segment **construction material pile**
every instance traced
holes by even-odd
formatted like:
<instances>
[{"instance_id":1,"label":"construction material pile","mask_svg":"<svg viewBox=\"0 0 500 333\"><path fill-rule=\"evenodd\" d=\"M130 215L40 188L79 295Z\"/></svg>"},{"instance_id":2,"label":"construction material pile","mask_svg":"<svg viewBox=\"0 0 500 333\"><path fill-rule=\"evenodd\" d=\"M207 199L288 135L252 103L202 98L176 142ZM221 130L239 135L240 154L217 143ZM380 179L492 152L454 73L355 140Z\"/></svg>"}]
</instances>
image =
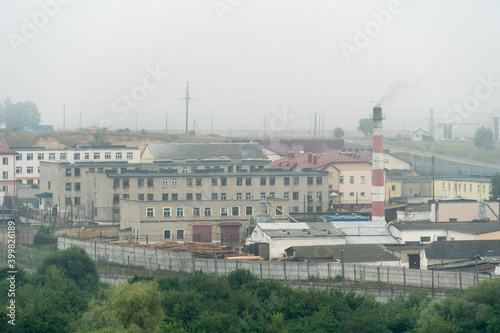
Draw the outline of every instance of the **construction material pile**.
<instances>
[{"instance_id":1,"label":"construction material pile","mask_svg":"<svg viewBox=\"0 0 500 333\"><path fill-rule=\"evenodd\" d=\"M239 250L234 249L231 247L208 242L190 242L178 243L174 241L169 241L145 244L145 243L134 244L123 241L114 241L109 244L123 245L126 246L151 248L172 251L177 251L190 252L193 254L193 258L216 258L239 257L243 258L247 256L251 256Z\"/></svg>"}]
</instances>

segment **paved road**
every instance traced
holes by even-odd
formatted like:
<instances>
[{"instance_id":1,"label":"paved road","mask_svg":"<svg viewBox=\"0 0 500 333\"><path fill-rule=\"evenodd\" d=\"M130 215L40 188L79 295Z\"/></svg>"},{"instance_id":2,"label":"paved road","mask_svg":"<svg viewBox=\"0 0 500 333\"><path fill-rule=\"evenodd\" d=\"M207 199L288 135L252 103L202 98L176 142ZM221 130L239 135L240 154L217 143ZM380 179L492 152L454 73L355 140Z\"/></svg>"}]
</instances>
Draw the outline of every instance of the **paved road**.
<instances>
[{"instance_id":1,"label":"paved road","mask_svg":"<svg viewBox=\"0 0 500 333\"><path fill-rule=\"evenodd\" d=\"M456 163L465 164L473 166L492 168L500 169L500 164L496 164L484 162L468 159L453 157L448 155L436 154L431 152L416 150L392 145L384 143L384 149L388 149L392 152L400 152L407 153L420 156L431 157L433 156L440 159ZM373 141L369 140L346 140L346 141L362 145L371 146Z\"/></svg>"}]
</instances>

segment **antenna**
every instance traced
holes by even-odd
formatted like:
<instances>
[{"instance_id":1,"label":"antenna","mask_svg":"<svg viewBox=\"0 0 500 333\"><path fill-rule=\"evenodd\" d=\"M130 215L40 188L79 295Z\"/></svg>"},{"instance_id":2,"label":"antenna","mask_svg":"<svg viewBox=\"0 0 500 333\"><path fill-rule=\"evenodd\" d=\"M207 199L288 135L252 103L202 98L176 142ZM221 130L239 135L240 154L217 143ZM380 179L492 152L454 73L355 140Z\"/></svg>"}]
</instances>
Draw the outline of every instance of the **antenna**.
<instances>
[{"instance_id":1,"label":"antenna","mask_svg":"<svg viewBox=\"0 0 500 333\"><path fill-rule=\"evenodd\" d=\"M188 132L188 105L190 97L189 94L189 80L187 83L187 88L185 97L186 103L186 116L185 133L187 136Z\"/></svg>"}]
</instances>

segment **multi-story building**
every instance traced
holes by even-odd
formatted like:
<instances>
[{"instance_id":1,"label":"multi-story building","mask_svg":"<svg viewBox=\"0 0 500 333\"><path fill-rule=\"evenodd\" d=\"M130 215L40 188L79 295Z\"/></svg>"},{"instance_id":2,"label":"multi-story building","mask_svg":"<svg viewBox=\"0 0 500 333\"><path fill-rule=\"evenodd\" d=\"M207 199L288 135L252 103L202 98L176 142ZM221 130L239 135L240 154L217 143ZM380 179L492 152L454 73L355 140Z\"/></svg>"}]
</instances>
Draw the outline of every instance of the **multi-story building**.
<instances>
[{"instance_id":1,"label":"multi-story building","mask_svg":"<svg viewBox=\"0 0 500 333\"><path fill-rule=\"evenodd\" d=\"M0 167L0 187L1 191L7 195L16 196L16 183L15 185L16 177L15 173L16 167L16 163L15 157L17 154L17 152L9 147L1 135L0 138L0 156L1 160Z\"/></svg>"},{"instance_id":2,"label":"multi-story building","mask_svg":"<svg viewBox=\"0 0 500 333\"><path fill-rule=\"evenodd\" d=\"M25 184L38 184L40 177L40 162L44 161L55 162L65 162L74 163L80 161L126 161L130 163L140 163L140 149L136 147L116 146L104 146L94 147L87 145L77 145L73 148L53 149L48 149L44 147L19 147L15 149L19 153L16 157L16 169L15 167L16 180Z\"/></svg>"},{"instance_id":3,"label":"multi-story building","mask_svg":"<svg viewBox=\"0 0 500 333\"><path fill-rule=\"evenodd\" d=\"M458 197L466 199L472 199L478 201L489 200L491 189L491 178L469 177L440 177L435 179L434 184L434 196L442 198L456 198Z\"/></svg>"},{"instance_id":4,"label":"multi-story building","mask_svg":"<svg viewBox=\"0 0 500 333\"><path fill-rule=\"evenodd\" d=\"M176 163L156 164L133 164L113 162L105 163L90 162L60 163L42 162L40 192L49 194L45 202L44 210L57 205L59 211L65 211L74 219L83 219L104 222L120 223L120 199L143 201L177 202L182 201L225 201L229 200L246 201L271 198L280 198L290 201L286 213L319 213L326 212L328 208L328 189L327 182L328 172L306 169L301 172L293 172L276 169L265 169L261 161L243 161L230 165L211 164L205 161L193 161L190 165Z\"/></svg>"}]
</instances>

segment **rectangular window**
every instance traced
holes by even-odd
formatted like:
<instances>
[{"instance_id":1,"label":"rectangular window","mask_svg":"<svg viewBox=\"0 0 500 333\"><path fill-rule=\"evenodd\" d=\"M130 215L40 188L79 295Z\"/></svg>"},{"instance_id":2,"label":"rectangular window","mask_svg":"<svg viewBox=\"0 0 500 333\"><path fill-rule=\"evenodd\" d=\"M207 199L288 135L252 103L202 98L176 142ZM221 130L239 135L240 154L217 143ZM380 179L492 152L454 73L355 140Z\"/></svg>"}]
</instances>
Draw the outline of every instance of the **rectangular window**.
<instances>
[{"instance_id":1,"label":"rectangular window","mask_svg":"<svg viewBox=\"0 0 500 333\"><path fill-rule=\"evenodd\" d=\"M266 199L266 192L261 192L260 195L260 199Z\"/></svg>"},{"instance_id":2,"label":"rectangular window","mask_svg":"<svg viewBox=\"0 0 500 333\"><path fill-rule=\"evenodd\" d=\"M176 179L172 179L171 182L172 187L177 187L178 185L178 180Z\"/></svg>"},{"instance_id":3,"label":"rectangular window","mask_svg":"<svg viewBox=\"0 0 500 333\"><path fill-rule=\"evenodd\" d=\"M168 180L167 178L163 178L162 181L162 187L168 187Z\"/></svg>"},{"instance_id":4,"label":"rectangular window","mask_svg":"<svg viewBox=\"0 0 500 333\"><path fill-rule=\"evenodd\" d=\"M221 193L221 200L227 200L227 194L225 193Z\"/></svg>"},{"instance_id":5,"label":"rectangular window","mask_svg":"<svg viewBox=\"0 0 500 333\"><path fill-rule=\"evenodd\" d=\"M188 173L188 167L183 167L182 169L182 173Z\"/></svg>"},{"instance_id":6,"label":"rectangular window","mask_svg":"<svg viewBox=\"0 0 500 333\"><path fill-rule=\"evenodd\" d=\"M289 199L289 192L284 192L284 197L283 195L284 199Z\"/></svg>"},{"instance_id":7,"label":"rectangular window","mask_svg":"<svg viewBox=\"0 0 500 333\"><path fill-rule=\"evenodd\" d=\"M246 193L246 200L252 200L252 194L250 193Z\"/></svg>"},{"instance_id":8,"label":"rectangular window","mask_svg":"<svg viewBox=\"0 0 500 333\"><path fill-rule=\"evenodd\" d=\"M365 184L365 176L361 176L360 178L360 182L361 184Z\"/></svg>"},{"instance_id":9,"label":"rectangular window","mask_svg":"<svg viewBox=\"0 0 500 333\"><path fill-rule=\"evenodd\" d=\"M270 177L269 180L269 184L270 186L274 186L275 184L275 177Z\"/></svg>"},{"instance_id":10,"label":"rectangular window","mask_svg":"<svg viewBox=\"0 0 500 333\"><path fill-rule=\"evenodd\" d=\"M40 160L44 160L44 153L38 153L37 155L37 159Z\"/></svg>"},{"instance_id":11,"label":"rectangular window","mask_svg":"<svg viewBox=\"0 0 500 333\"><path fill-rule=\"evenodd\" d=\"M313 185L313 177L307 177L307 185Z\"/></svg>"},{"instance_id":12,"label":"rectangular window","mask_svg":"<svg viewBox=\"0 0 500 333\"><path fill-rule=\"evenodd\" d=\"M354 197L354 192L350 192L349 196L352 197Z\"/></svg>"},{"instance_id":13,"label":"rectangular window","mask_svg":"<svg viewBox=\"0 0 500 333\"><path fill-rule=\"evenodd\" d=\"M299 200L299 192L293 192L292 195L292 199L295 200Z\"/></svg>"},{"instance_id":14,"label":"rectangular window","mask_svg":"<svg viewBox=\"0 0 500 333\"><path fill-rule=\"evenodd\" d=\"M217 199L218 197L218 193L211 193L211 199L214 200L219 200Z\"/></svg>"},{"instance_id":15,"label":"rectangular window","mask_svg":"<svg viewBox=\"0 0 500 333\"><path fill-rule=\"evenodd\" d=\"M65 190L67 191L71 191L72 186L71 183L66 183L65 186Z\"/></svg>"},{"instance_id":16,"label":"rectangular window","mask_svg":"<svg viewBox=\"0 0 500 333\"><path fill-rule=\"evenodd\" d=\"M72 175L72 171L71 168L66 168L65 171L65 175L68 177Z\"/></svg>"},{"instance_id":17,"label":"rectangular window","mask_svg":"<svg viewBox=\"0 0 500 333\"><path fill-rule=\"evenodd\" d=\"M391 191L395 191L396 189L396 185L391 185Z\"/></svg>"},{"instance_id":18,"label":"rectangular window","mask_svg":"<svg viewBox=\"0 0 500 333\"><path fill-rule=\"evenodd\" d=\"M245 209L245 215L248 216L253 216L253 206L246 206Z\"/></svg>"},{"instance_id":19,"label":"rectangular window","mask_svg":"<svg viewBox=\"0 0 500 333\"><path fill-rule=\"evenodd\" d=\"M360 195L361 197L365 197L365 192L361 192Z\"/></svg>"},{"instance_id":20,"label":"rectangular window","mask_svg":"<svg viewBox=\"0 0 500 333\"><path fill-rule=\"evenodd\" d=\"M168 201L168 198L169 194L167 193L162 193L162 201Z\"/></svg>"},{"instance_id":21,"label":"rectangular window","mask_svg":"<svg viewBox=\"0 0 500 333\"><path fill-rule=\"evenodd\" d=\"M84 155L84 159L87 160L91 159L90 158L90 154L89 153L85 153Z\"/></svg>"},{"instance_id":22,"label":"rectangular window","mask_svg":"<svg viewBox=\"0 0 500 333\"><path fill-rule=\"evenodd\" d=\"M192 201L193 199L193 193L186 193L186 201Z\"/></svg>"},{"instance_id":23,"label":"rectangular window","mask_svg":"<svg viewBox=\"0 0 500 333\"><path fill-rule=\"evenodd\" d=\"M150 193L148 193L147 196L147 200L149 201L153 201L154 199L154 194Z\"/></svg>"},{"instance_id":24,"label":"rectangular window","mask_svg":"<svg viewBox=\"0 0 500 333\"><path fill-rule=\"evenodd\" d=\"M237 177L236 181L236 185L238 186L242 186L242 177Z\"/></svg>"},{"instance_id":25,"label":"rectangular window","mask_svg":"<svg viewBox=\"0 0 500 333\"><path fill-rule=\"evenodd\" d=\"M18 154L17 156L16 154L16 160L22 160L22 154Z\"/></svg>"},{"instance_id":26,"label":"rectangular window","mask_svg":"<svg viewBox=\"0 0 500 333\"><path fill-rule=\"evenodd\" d=\"M133 158L133 153L131 152L127 152L127 160L132 160Z\"/></svg>"},{"instance_id":27,"label":"rectangular window","mask_svg":"<svg viewBox=\"0 0 500 333\"><path fill-rule=\"evenodd\" d=\"M284 177L284 185L286 186L290 185L290 177Z\"/></svg>"},{"instance_id":28,"label":"rectangular window","mask_svg":"<svg viewBox=\"0 0 500 333\"><path fill-rule=\"evenodd\" d=\"M354 184L354 176L350 176L350 184Z\"/></svg>"},{"instance_id":29,"label":"rectangular window","mask_svg":"<svg viewBox=\"0 0 500 333\"><path fill-rule=\"evenodd\" d=\"M192 179L192 178L186 178L186 186L192 186L192 182L193 184Z\"/></svg>"},{"instance_id":30,"label":"rectangular window","mask_svg":"<svg viewBox=\"0 0 500 333\"><path fill-rule=\"evenodd\" d=\"M27 173L29 174L33 174L33 167L29 166L27 168Z\"/></svg>"},{"instance_id":31,"label":"rectangular window","mask_svg":"<svg viewBox=\"0 0 500 333\"><path fill-rule=\"evenodd\" d=\"M196 193L196 199L197 201L201 201L202 199L202 193Z\"/></svg>"},{"instance_id":32,"label":"rectangular window","mask_svg":"<svg viewBox=\"0 0 500 333\"><path fill-rule=\"evenodd\" d=\"M94 152L94 158L95 160L99 160L100 158L100 153L98 152Z\"/></svg>"},{"instance_id":33,"label":"rectangular window","mask_svg":"<svg viewBox=\"0 0 500 333\"><path fill-rule=\"evenodd\" d=\"M22 172L22 167L16 167L16 174L21 174Z\"/></svg>"},{"instance_id":34,"label":"rectangular window","mask_svg":"<svg viewBox=\"0 0 500 333\"><path fill-rule=\"evenodd\" d=\"M242 200L242 193L237 193L236 196L236 200Z\"/></svg>"},{"instance_id":35,"label":"rectangular window","mask_svg":"<svg viewBox=\"0 0 500 333\"><path fill-rule=\"evenodd\" d=\"M80 191L81 187L81 183L79 182L75 182L74 185L74 190L76 191Z\"/></svg>"},{"instance_id":36,"label":"rectangular window","mask_svg":"<svg viewBox=\"0 0 500 333\"><path fill-rule=\"evenodd\" d=\"M123 194L122 198L125 199L129 199L129 194Z\"/></svg>"},{"instance_id":37,"label":"rectangular window","mask_svg":"<svg viewBox=\"0 0 500 333\"><path fill-rule=\"evenodd\" d=\"M129 179L123 179L122 184L123 184L123 188L127 189L128 187L129 189Z\"/></svg>"},{"instance_id":38,"label":"rectangular window","mask_svg":"<svg viewBox=\"0 0 500 333\"><path fill-rule=\"evenodd\" d=\"M246 178L245 182L246 186L251 186L252 184L252 178L250 177L246 177Z\"/></svg>"},{"instance_id":39,"label":"rectangular window","mask_svg":"<svg viewBox=\"0 0 500 333\"><path fill-rule=\"evenodd\" d=\"M26 160L33 160L33 154L31 153L27 153L26 156Z\"/></svg>"},{"instance_id":40,"label":"rectangular window","mask_svg":"<svg viewBox=\"0 0 500 333\"><path fill-rule=\"evenodd\" d=\"M147 186L149 187L153 187L153 178L148 178L147 181Z\"/></svg>"},{"instance_id":41,"label":"rectangular window","mask_svg":"<svg viewBox=\"0 0 500 333\"><path fill-rule=\"evenodd\" d=\"M111 159L111 152L105 152L104 155L104 157L106 160Z\"/></svg>"},{"instance_id":42,"label":"rectangular window","mask_svg":"<svg viewBox=\"0 0 500 333\"><path fill-rule=\"evenodd\" d=\"M446 236L438 236L437 239L437 241L446 241Z\"/></svg>"},{"instance_id":43,"label":"rectangular window","mask_svg":"<svg viewBox=\"0 0 500 333\"><path fill-rule=\"evenodd\" d=\"M211 207L205 207L204 210L204 216L211 216Z\"/></svg>"},{"instance_id":44,"label":"rectangular window","mask_svg":"<svg viewBox=\"0 0 500 333\"><path fill-rule=\"evenodd\" d=\"M344 184L344 176L339 176L339 182L340 184Z\"/></svg>"},{"instance_id":45,"label":"rectangular window","mask_svg":"<svg viewBox=\"0 0 500 333\"><path fill-rule=\"evenodd\" d=\"M80 168L75 168L74 171L74 176L79 177L81 175L81 171Z\"/></svg>"},{"instance_id":46,"label":"rectangular window","mask_svg":"<svg viewBox=\"0 0 500 333\"><path fill-rule=\"evenodd\" d=\"M178 199L178 194L176 193L172 193L171 199L173 200L171 201L177 201Z\"/></svg>"},{"instance_id":47,"label":"rectangular window","mask_svg":"<svg viewBox=\"0 0 500 333\"><path fill-rule=\"evenodd\" d=\"M262 186L266 185L267 178L265 177L260 177L260 185Z\"/></svg>"},{"instance_id":48,"label":"rectangular window","mask_svg":"<svg viewBox=\"0 0 500 333\"><path fill-rule=\"evenodd\" d=\"M167 229L164 229L163 232L163 238L166 239L171 239L171 230Z\"/></svg>"},{"instance_id":49,"label":"rectangular window","mask_svg":"<svg viewBox=\"0 0 500 333\"><path fill-rule=\"evenodd\" d=\"M184 230L179 229L177 230L176 231L176 238L179 239L184 239Z\"/></svg>"},{"instance_id":50,"label":"rectangular window","mask_svg":"<svg viewBox=\"0 0 500 333\"><path fill-rule=\"evenodd\" d=\"M196 180L196 186L201 186L202 184L202 178L197 177Z\"/></svg>"},{"instance_id":51,"label":"rectangular window","mask_svg":"<svg viewBox=\"0 0 500 333\"><path fill-rule=\"evenodd\" d=\"M8 157L3 157L2 160L2 164L4 165L8 165Z\"/></svg>"},{"instance_id":52,"label":"rectangular window","mask_svg":"<svg viewBox=\"0 0 500 333\"><path fill-rule=\"evenodd\" d=\"M156 210L152 207L148 207L147 209L146 207L146 217L154 217L155 215L154 211Z\"/></svg>"},{"instance_id":53,"label":"rectangular window","mask_svg":"<svg viewBox=\"0 0 500 333\"><path fill-rule=\"evenodd\" d=\"M169 207L163 207L163 217L171 217L171 208Z\"/></svg>"},{"instance_id":54,"label":"rectangular window","mask_svg":"<svg viewBox=\"0 0 500 333\"><path fill-rule=\"evenodd\" d=\"M292 206L292 212L294 213L298 213L299 211L299 207L298 206L294 206L293 208Z\"/></svg>"},{"instance_id":55,"label":"rectangular window","mask_svg":"<svg viewBox=\"0 0 500 333\"><path fill-rule=\"evenodd\" d=\"M55 160L55 153L49 153L49 160Z\"/></svg>"},{"instance_id":56,"label":"rectangular window","mask_svg":"<svg viewBox=\"0 0 500 333\"><path fill-rule=\"evenodd\" d=\"M227 186L227 178L225 177L221 177L221 186Z\"/></svg>"},{"instance_id":57,"label":"rectangular window","mask_svg":"<svg viewBox=\"0 0 500 333\"><path fill-rule=\"evenodd\" d=\"M312 201L313 199L313 192L307 192L307 199L308 201Z\"/></svg>"},{"instance_id":58,"label":"rectangular window","mask_svg":"<svg viewBox=\"0 0 500 333\"><path fill-rule=\"evenodd\" d=\"M293 185L299 185L299 177L295 176L293 178Z\"/></svg>"},{"instance_id":59,"label":"rectangular window","mask_svg":"<svg viewBox=\"0 0 500 333\"><path fill-rule=\"evenodd\" d=\"M275 196L275 192L270 192L269 195L270 198L274 198Z\"/></svg>"},{"instance_id":60,"label":"rectangular window","mask_svg":"<svg viewBox=\"0 0 500 333\"><path fill-rule=\"evenodd\" d=\"M74 197L74 205L80 205L81 199L80 201L80 197Z\"/></svg>"},{"instance_id":61,"label":"rectangular window","mask_svg":"<svg viewBox=\"0 0 500 333\"><path fill-rule=\"evenodd\" d=\"M430 242L430 236L421 236L420 238L420 242Z\"/></svg>"},{"instance_id":62,"label":"rectangular window","mask_svg":"<svg viewBox=\"0 0 500 333\"><path fill-rule=\"evenodd\" d=\"M193 216L200 216L200 208L198 207L193 207Z\"/></svg>"},{"instance_id":63,"label":"rectangular window","mask_svg":"<svg viewBox=\"0 0 500 333\"><path fill-rule=\"evenodd\" d=\"M239 216L240 207L233 207L231 208L232 212L232 216Z\"/></svg>"},{"instance_id":64,"label":"rectangular window","mask_svg":"<svg viewBox=\"0 0 500 333\"><path fill-rule=\"evenodd\" d=\"M144 201L144 194L140 193L138 195L138 200L140 201Z\"/></svg>"},{"instance_id":65,"label":"rectangular window","mask_svg":"<svg viewBox=\"0 0 500 333\"><path fill-rule=\"evenodd\" d=\"M283 215L283 206L276 206L276 211L275 215Z\"/></svg>"},{"instance_id":66,"label":"rectangular window","mask_svg":"<svg viewBox=\"0 0 500 333\"><path fill-rule=\"evenodd\" d=\"M322 179L324 178L320 177L316 177L316 185L322 185Z\"/></svg>"},{"instance_id":67,"label":"rectangular window","mask_svg":"<svg viewBox=\"0 0 500 333\"><path fill-rule=\"evenodd\" d=\"M228 216L228 208L226 207L221 207L220 210L220 215L223 216Z\"/></svg>"},{"instance_id":68,"label":"rectangular window","mask_svg":"<svg viewBox=\"0 0 500 333\"><path fill-rule=\"evenodd\" d=\"M213 186L217 186L218 184L218 179L216 178L211 178L212 187Z\"/></svg>"},{"instance_id":69,"label":"rectangular window","mask_svg":"<svg viewBox=\"0 0 500 333\"><path fill-rule=\"evenodd\" d=\"M74 153L74 158L72 159L76 160L80 160L80 153Z\"/></svg>"},{"instance_id":70,"label":"rectangular window","mask_svg":"<svg viewBox=\"0 0 500 333\"><path fill-rule=\"evenodd\" d=\"M176 210L176 216L179 217L183 217L184 215L184 208L178 207Z\"/></svg>"},{"instance_id":71,"label":"rectangular window","mask_svg":"<svg viewBox=\"0 0 500 333\"><path fill-rule=\"evenodd\" d=\"M319 201L323 200L322 199L322 192L318 191L317 193L316 191L316 199Z\"/></svg>"},{"instance_id":72,"label":"rectangular window","mask_svg":"<svg viewBox=\"0 0 500 333\"><path fill-rule=\"evenodd\" d=\"M138 187L143 187L144 185L144 178L138 178Z\"/></svg>"},{"instance_id":73,"label":"rectangular window","mask_svg":"<svg viewBox=\"0 0 500 333\"><path fill-rule=\"evenodd\" d=\"M117 160L121 160L122 158L122 153L121 152L117 152L115 155L115 159Z\"/></svg>"}]
</instances>

